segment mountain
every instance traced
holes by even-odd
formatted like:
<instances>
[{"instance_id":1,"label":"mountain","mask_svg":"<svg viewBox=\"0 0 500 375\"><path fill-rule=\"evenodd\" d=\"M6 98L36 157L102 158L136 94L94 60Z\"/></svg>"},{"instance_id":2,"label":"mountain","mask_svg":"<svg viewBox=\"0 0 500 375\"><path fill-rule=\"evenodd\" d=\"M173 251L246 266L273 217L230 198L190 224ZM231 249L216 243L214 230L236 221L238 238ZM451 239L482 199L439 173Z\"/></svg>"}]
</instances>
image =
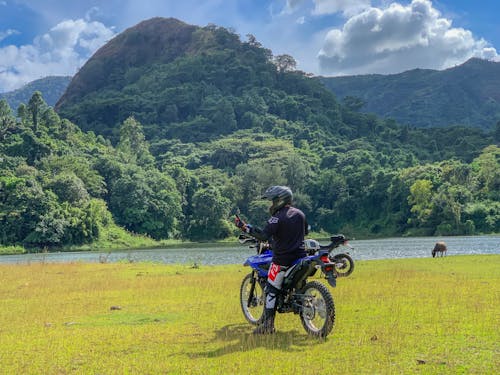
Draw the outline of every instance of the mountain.
<instances>
[{"instance_id":1,"label":"mountain","mask_svg":"<svg viewBox=\"0 0 500 375\"><path fill-rule=\"evenodd\" d=\"M119 124L132 115L143 124L148 139L177 138L186 141L212 139L222 134L228 134L239 129L270 126L277 119L303 121L317 127L319 123L332 123L339 118L338 106L334 97L319 81L308 78L303 73L289 71L295 62L287 57L275 57L251 37L248 42L241 42L239 36L221 27L211 25L204 27L192 26L175 19L154 18L142 22L118 35L95 53L75 76L55 107L59 114L75 122L84 130L91 130L116 140Z\"/></svg>"},{"instance_id":2,"label":"mountain","mask_svg":"<svg viewBox=\"0 0 500 375\"><path fill-rule=\"evenodd\" d=\"M59 115L70 120L86 131L92 131L109 139L115 144L119 141L121 124L132 115L141 124L154 156L159 159L180 151L177 142L187 144L210 142L242 132L263 133L292 141L296 145L307 142L318 149L328 149L359 139L370 144L363 146L388 154L392 165L399 164L401 155L413 155L418 160L441 160L454 157L470 162L482 148L491 143L493 133L485 134L478 129L452 128L444 129L432 128L424 132L370 115L359 113L357 106L339 104L334 94L326 88L320 79L295 70L295 60L289 55L274 56L250 35L247 41L241 41L239 36L224 28L213 25L202 27L189 25L177 19L156 17L142 22L122 32L98 50L76 74L55 108ZM234 167L245 159L237 158L232 161L225 159L222 165ZM192 165L205 162L209 157L197 161L191 160ZM425 110L418 116L427 116ZM401 154L393 153L396 148Z\"/></svg>"},{"instance_id":3,"label":"mountain","mask_svg":"<svg viewBox=\"0 0 500 375\"><path fill-rule=\"evenodd\" d=\"M393 75L364 75L337 77L321 77L322 82L341 99L347 96L358 97L366 103L362 108L363 112L374 113L385 118L392 118L401 123L419 127L442 127L452 125L461 125L491 130L500 119L500 63L473 58L461 65L441 71L434 70L416 69Z\"/></svg>"},{"instance_id":4,"label":"mountain","mask_svg":"<svg viewBox=\"0 0 500 375\"><path fill-rule=\"evenodd\" d=\"M16 90L4 93L0 93L0 99L5 99L13 110L15 111L21 103L27 103L35 91L40 91L46 102L49 106L54 106L65 91L72 78L71 76L49 76L31 82Z\"/></svg>"}]
</instances>

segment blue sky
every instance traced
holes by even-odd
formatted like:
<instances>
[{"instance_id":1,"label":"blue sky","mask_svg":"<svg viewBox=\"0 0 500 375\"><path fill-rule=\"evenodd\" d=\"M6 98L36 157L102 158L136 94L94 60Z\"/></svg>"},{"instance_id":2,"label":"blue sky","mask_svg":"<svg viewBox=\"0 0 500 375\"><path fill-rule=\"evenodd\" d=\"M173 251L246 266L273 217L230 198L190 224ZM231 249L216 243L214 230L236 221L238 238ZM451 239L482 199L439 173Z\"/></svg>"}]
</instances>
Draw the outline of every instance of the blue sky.
<instances>
[{"instance_id":1,"label":"blue sky","mask_svg":"<svg viewBox=\"0 0 500 375\"><path fill-rule=\"evenodd\" d=\"M406 1L374 0L118 0L0 0L0 92L13 90L32 80L51 75L73 75L97 49L117 34L143 20L156 16L177 18L187 23L202 26L210 23L231 28L245 40L247 34L252 34L276 55L287 53L297 60L299 69L309 73L331 76L374 73L389 74L416 68L444 69L462 63L473 56L500 62L500 23L498 19L500 4L497 0L410 0Z\"/></svg>"}]
</instances>

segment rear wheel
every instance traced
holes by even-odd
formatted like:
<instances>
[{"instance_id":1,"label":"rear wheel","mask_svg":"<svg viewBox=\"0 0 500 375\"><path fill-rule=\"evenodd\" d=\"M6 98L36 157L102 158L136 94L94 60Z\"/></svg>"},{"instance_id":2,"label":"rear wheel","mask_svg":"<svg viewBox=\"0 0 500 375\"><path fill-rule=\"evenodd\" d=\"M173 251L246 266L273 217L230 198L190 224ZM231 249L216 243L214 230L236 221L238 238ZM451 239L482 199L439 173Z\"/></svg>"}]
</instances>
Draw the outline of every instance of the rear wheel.
<instances>
[{"instance_id":1,"label":"rear wheel","mask_svg":"<svg viewBox=\"0 0 500 375\"><path fill-rule=\"evenodd\" d=\"M354 261L350 255L343 253L341 254L337 254L330 258L331 260L335 265L335 271L338 277L346 277L350 275L353 271L354 269Z\"/></svg>"},{"instance_id":2,"label":"rear wheel","mask_svg":"<svg viewBox=\"0 0 500 375\"><path fill-rule=\"evenodd\" d=\"M252 272L251 274L246 275L242 282L240 290L240 304L245 317L248 322L254 325L258 325L263 320L263 316L265 303L265 294L262 286Z\"/></svg>"},{"instance_id":3,"label":"rear wheel","mask_svg":"<svg viewBox=\"0 0 500 375\"><path fill-rule=\"evenodd\" d=\"M330 333L333 328L335 320L335 309L333 297L327 287L321 283L316 281L313 281L306 284L302 290L303 298L302 310L300 316L302 324L307 333L316 337L325 337Z\"/></svg>"}]
</instances>

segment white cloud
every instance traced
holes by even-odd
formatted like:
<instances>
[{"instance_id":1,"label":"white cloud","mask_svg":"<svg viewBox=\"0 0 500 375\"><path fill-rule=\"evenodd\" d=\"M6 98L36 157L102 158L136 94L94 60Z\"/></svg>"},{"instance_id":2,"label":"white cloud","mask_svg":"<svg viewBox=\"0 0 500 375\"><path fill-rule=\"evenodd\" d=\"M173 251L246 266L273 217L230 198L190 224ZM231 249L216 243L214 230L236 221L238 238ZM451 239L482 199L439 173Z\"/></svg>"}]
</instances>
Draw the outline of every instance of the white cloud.
<instances>
[{"instance_id":1,"label":"white cloud","mask_svg":"<svg viewBox=\"0 0 500 375\"><path fill-rule=\"evenodd\" d=\"M333 29L328 32L318 56L322 73L338 75L344 74L393 73L415 68L443 69L463 62L469 58L476 57L487 59L498 59L497 51L483 39L476 39L470 31L462 28L453 28L451 21L442 17L429 0L413 0L407 7L394 2L385 9L370 8L348 19L341 29Z\"/></svg>"},{"instance_id":2,"label":"white cloud","mask_svg":"<svg viewBox=\"0 0 500 375\"><path fill-rule=\"evenodd\" d=\"M314 6L313 14L317 15L332 14L340 12L347 16L351 16L357 14L362 11L370 7L371 3L371 0L313 0Z\"/></svg>"},{"instance_id":3,"label":"white cloud","mask_svg":"<svg viewBox=\"0 0 500 375\"><path fill-rule=\"evenodd\" d=\"M305 0L287 0L286 3L286 5L284 11L286 12L291 13L297 9Z\"/></svg>"},{"instance_id":4,"label":"white cloud","mask_svg":"<svg viewBox=\"0 0 500 375\"><path fill-rule=\"evenodd\" d=\"M0 41L1 41L10 36L10 35L19 34L19 31L18 31L14 29L8 29L4 31L0 31Z\"/></svg>"},{"instance_id":5,"label":"white cloud","mask_svg":"<svg viewBox=\"0 0 500 375\"><path fill-rule=\"evenodd\" d=\"M47 33L35 38L33 44L16 47L12 45L0 48L0 92L13 90L32 80L51 75L73 75L99 47L114 36L114 31L99 22L91 22L80 19L75 20L66 20L59 23Z\"/></svg>"},{"instance_id":6,"label":"white cloud","mask_svg":"<svg viewBox=\"0 0 500 375\"><path fill-rule=\"evenodd\" d=\"M287 13L293 13L303 6L308 6L312 2L314 6L312 10L310 11L312 15L325 15L338 13L342 13L347 16L355 15L365 9L369 8L371 4L371 0L299 0L287 0L285 9L283 10Z\"/></svg>"}]
</instances>

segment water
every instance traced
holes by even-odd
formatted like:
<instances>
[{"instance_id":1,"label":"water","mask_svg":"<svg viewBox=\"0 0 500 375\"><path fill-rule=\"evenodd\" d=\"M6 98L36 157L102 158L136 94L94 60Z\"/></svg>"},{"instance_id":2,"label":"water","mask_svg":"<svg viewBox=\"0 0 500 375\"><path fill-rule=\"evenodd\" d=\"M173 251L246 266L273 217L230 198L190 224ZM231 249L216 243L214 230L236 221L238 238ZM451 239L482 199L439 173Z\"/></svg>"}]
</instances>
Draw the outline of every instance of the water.
<instances>
[{"instance_id":1,"label":"water","mask_svg":"<svg viewBox=\"0 0 500 375\"><path fill-rule=\"evenodd\" d=\"M172 247L160 249L142 250L130 250L107 252L75 252L11 255L0 256L0 263L16 263L23 264L34 262L135 262L143 261L170 264L213 265L220 264L242 264L247 257L255 254L255 250L239 244L235 239L235 244L220 245L208 244L201 244L196 247ZM500 254L500 236L462 236L460 237L432 237L396 238L350 241L355 250L350 250L344 247L339 247L336 252L349 251L355 260L429 257L436 241L445 241L448 247L447 256L471 254Z\"/></svg>"}]
</instances>

